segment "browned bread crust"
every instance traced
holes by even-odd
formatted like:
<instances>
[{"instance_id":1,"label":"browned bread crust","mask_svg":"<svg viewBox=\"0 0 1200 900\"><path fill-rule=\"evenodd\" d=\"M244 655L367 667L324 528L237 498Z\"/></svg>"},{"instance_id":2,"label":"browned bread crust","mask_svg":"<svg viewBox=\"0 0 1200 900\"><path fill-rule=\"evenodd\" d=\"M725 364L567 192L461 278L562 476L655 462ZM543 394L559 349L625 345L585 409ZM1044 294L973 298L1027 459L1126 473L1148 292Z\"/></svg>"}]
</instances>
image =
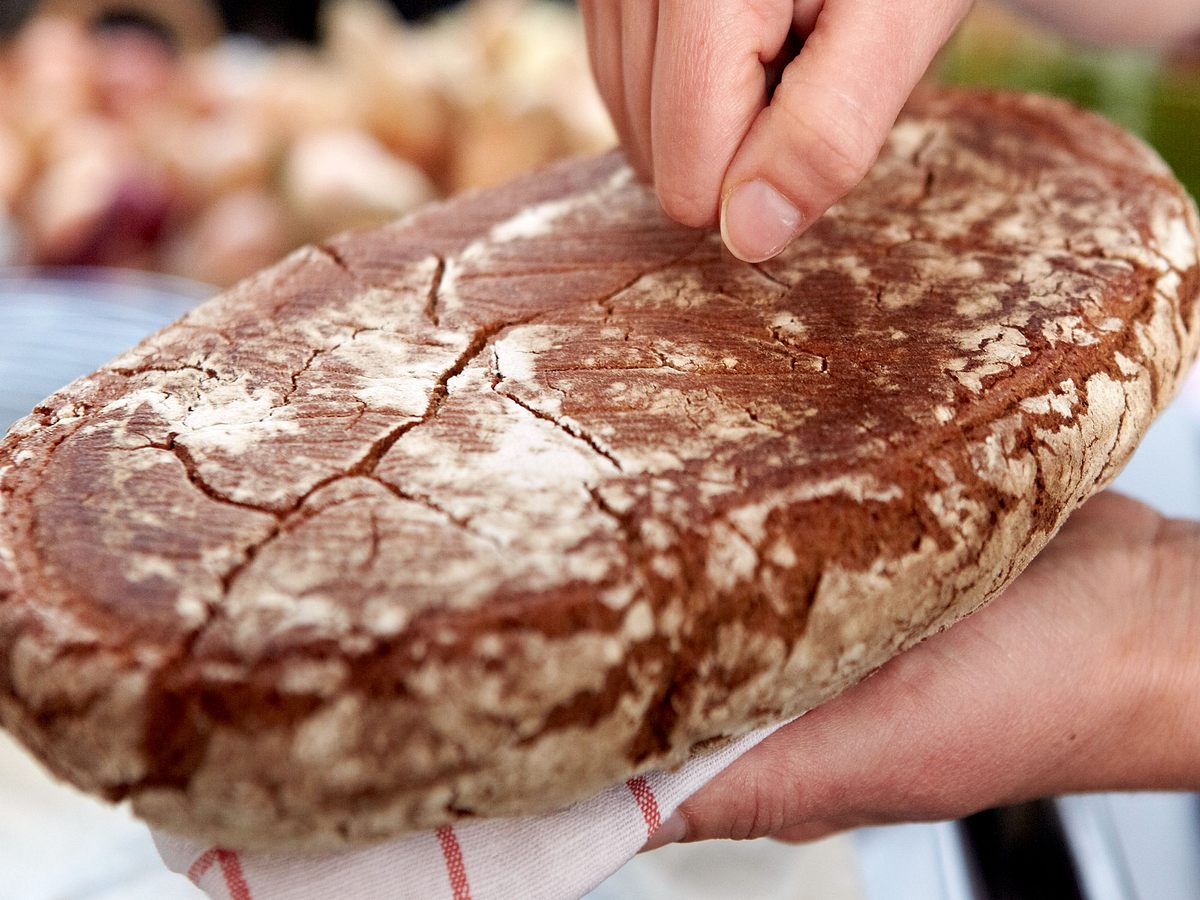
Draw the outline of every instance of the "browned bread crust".
<instances>
[{"instance_id":1,"label":"browned bread crust","mask_svg":"<svg viewBox=\"0 0 1200 900\"><path fill-rule=\"evenodd\" d=\"M334 848L475 816L540 813L644 770L678 764L700 745L796 714L831 697L906 647L982 605L1022 570L1075 507L1113 476L1174 390L1198 343L1197 221L1189 199L1154 153L1106 122L1049 99L946 91L914 100L867 181L779 259L758 267L733 262L715 237L670 225L616 156L565 164L500 189L463 198L386 228L299 252L47 400L0 446L0 720L61 777L111 798L130 797L140 815L167 829L240 847Z\"/></svg>"}]
</instances>

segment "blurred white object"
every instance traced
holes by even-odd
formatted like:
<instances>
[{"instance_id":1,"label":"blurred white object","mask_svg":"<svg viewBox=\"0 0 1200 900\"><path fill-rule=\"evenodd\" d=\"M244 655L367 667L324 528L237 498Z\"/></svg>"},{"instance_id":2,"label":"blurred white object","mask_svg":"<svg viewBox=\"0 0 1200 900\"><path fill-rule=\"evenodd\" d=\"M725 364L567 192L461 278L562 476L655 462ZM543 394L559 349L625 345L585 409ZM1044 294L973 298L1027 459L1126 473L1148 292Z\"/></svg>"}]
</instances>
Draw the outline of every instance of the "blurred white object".
<instances>
[{"instance_id":1,"label":"blurred white object","mask_svg":"<svg viewBox=\"0 0 1200 900\"><path fill-rule=\"evenodd\" d=\"M859 874L853 836L843 835L810 844L796 845L767 840L738 842L722 841L668 846L639 856L587 896L587 900L630 900L634 898L686 898L690 900L727 900L732 897L753 900L868 900Z\"/></svg>"},{"instance_id":2,"label":"blurred white object","mask_svg":"<svg viewBox=\"0 0 1200 900\"><path fill-rule=\"evenodd\" d=\"M143 337L170 322L216 292L212 287L185 279L109 269L65 269L37 270L0 269L0 434L54 390L91 371ZM0 861L0 873L7 871Z\"/></svg>"},{"instance_id":3,"label":"blurred white object","mask_svg":"<svg viewBox=\"0 0 1200 900\"><path fill-rule=\"evenodd\" d=\"M0 205L0 266L14 265L18 260L23 242L16 221L9 213L5 206Z\"/></svg>"},{"instance_id":4,"label":"blurred white object","mask_svg":"<svg viewBox=\"0 0 1200 900\"><path fill-rule=\"evenodd\" d=\"M1200 421L1200 364L1193 366L1189 376L1186 380L1181 393L1181 405L1190 415L1193 419Z\"/></svg>"},{"instance_id":5,"label":"blurred white object","mask_svg":"<svg viewBox=\"0 0 1200 900\"><path fill-rule=\"evenodd\" d=\"M304 134L293 145L285 168L284 183L286 197L298 220L310 229L312 237L319 238L326 232L364 226L385 218L404 215L437 196L433 183L416 166L392 155L374 138L360 131L345 129Z\"/></svg>"},{"instance_id":6,"label":"blurred white object","mask_svg":"<svg viewBox=\"0 0 1200 900\"><path fill-rule=\"evenodd\" d=\"M329 59L350 78L366 107L365 124L391 151L434 174L444 166L446 149L454 138L451 132L453 111L446 95L460 68L454 57L430 53L429 41L422 39L419 31L405 24L391 6L372 0L341 0L328 6L322 24Z\"/></svg>"},{"instance_id":7,"label":"blurred white object","mask_svg":"<svg viewBox=\"0 0 1200 900\"><path fill-rule=\"evenodd\" d=\"M146 829L123 808L112 808L51 779L19 746L0 730L0 867L0 896L17 900L191 900L204 897L187 880L165 870Z\"/></svg>"},{"instance_id":8,"label":"blurred white object","mask_svg":"<svg viewBox=\"0 0 1200 900\"><path fill-rule=\"evenodd\" d=\"M52 147L51 158L30 195L28 225L38 258L58 262L73 258L91 241L119 192L125 156L115 129L99 120L78 120L74 129L64 133L72 136L71 146L60 150Z\"/></svg>"},{"instance_id":9,"label":"blurred white object","mask_svg":"<svg viewBox=\"0 0 1200 900\"><path fill-rule=\"evenodd\" d=\"M1196 365L1179 396L1150 428L1132 458L1113 483L1113 489L1143 501L1168 515L1200 519L1200 367Z\"/></svg>"},{"instance_id":10,"label":"blurred white object","mask_svg":"<svg viewBox=\"0 0 1200 900\"><path fill-rule=\"evenodd\" d=\"M157 152L171 172L177 175L189 203L201 207L205 203L221 197L228 191L252 187L261 189L273 176L271 158L279 150L277 136L271 134L266 125L246 109L226 109L201 118L190 118L182 114L163 114L147 130Z\"/></svg>"},{"instance_id":11,"label":"blurred white object","mask_svg":"<svg viewBox=\"0 0 1200 900\"><path fill-rule=\"evenodd\" d=\"M225 195L205 210L186 232L176 238L167 256L172 271L197 280L208 279L221 284L230 284L273 263L287 253L292 243L288 217L279 198L258 188L250 187Z\"/></svg>"}]
</instances>

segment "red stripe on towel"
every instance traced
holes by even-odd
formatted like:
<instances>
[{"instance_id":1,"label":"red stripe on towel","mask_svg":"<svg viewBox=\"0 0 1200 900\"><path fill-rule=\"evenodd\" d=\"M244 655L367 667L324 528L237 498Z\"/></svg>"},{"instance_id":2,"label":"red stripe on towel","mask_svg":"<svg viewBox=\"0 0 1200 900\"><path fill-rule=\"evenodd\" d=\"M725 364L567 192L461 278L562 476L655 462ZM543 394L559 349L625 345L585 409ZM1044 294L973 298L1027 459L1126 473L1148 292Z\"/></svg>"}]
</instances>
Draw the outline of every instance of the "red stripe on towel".
<instances>
[{"instance_id":1,"label":"red stripe on towel","mask_svg":"<svg viewBox=\"0 0 1200 900\"><path fill-rule=\"evenodd\" d=\"M208 850L199 856L188 869L187 876L192 883L198 886L201 879L205 876L215 863L219 863L226 888L231 900L254 900L244 875L240 859L236 852L217 848Z\"/></svg>"},{"instance_id":2,"label":"red stripe on towel","mask_svg":"<svg viewBox=\"0 0 1200 900\"><path fill-rule=\"evenodd\" d=\"M630 780L626 783L641 812L647 827L647 836L653 836L661 826L661 815L659 806L655 795L644 777L638 776Z\"/></svg>"},{"instance_id":3,"label":"red stripe on towel","mask_svg":"<svg viewBox=\"0 0 1200 900\"><path fill-rule=\"evenodd\" d=\"M216 854L221 866L227 889L231 900L252 900L252 896L244 875L239 855L235 852L226 850L217 850Z\"/></svg>"},{"instance_id":4,"label":"red stripe on towel","mask_svg":"<svg viewBox=\"0 0 1200 900\"><path fill-rule=\"evenodd\" d=\"M470 888L460 844L452 826L443 826L438 828L436 833L440 843L454 900L471 900Z\"/></svg>"},{"instance_id":5,"label":"red stripe on towel","mask_svg":"<svg viewBox=\"0 0 1200 900\"><path fill-rule=\"evenodd\" d=\"M217 850L211 849L198 856L187 872L188 879L194 884L198 886L199 882L211 867L217 858Z\"/></svg>"}]
</instances>

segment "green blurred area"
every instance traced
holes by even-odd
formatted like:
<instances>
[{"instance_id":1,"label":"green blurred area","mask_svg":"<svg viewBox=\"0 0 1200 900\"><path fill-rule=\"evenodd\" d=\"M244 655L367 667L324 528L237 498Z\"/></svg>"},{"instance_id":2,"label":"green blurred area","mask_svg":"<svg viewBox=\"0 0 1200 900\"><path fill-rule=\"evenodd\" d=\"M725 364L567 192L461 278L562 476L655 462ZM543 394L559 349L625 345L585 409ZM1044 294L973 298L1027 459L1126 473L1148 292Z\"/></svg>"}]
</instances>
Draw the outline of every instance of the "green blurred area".
<instances>
[{"instance_id":1,"label":"green blurred area","mask_svg":"<svg viewBox=\"0 0 1200 900\"><path fill-rule=\"evenodd\" d=\"M937 75L946 83L1014 88L1062 96L1102 114L1145 138L1167 161L1195 198L1200 198L1200 64L1169 63L1146 52L1112 51L1078 47L989 10L982 10L963 29L941 57Z\"/></svg>"}]
</instances>

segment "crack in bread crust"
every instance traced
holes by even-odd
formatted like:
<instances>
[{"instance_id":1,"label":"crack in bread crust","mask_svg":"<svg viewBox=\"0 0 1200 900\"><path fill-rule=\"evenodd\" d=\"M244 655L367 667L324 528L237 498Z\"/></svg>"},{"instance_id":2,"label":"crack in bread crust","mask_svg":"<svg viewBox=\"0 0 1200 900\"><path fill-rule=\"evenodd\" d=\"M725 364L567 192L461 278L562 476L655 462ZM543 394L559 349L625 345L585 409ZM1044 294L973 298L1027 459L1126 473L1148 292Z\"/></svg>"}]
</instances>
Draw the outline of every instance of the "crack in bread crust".
<instances>
[{"instance_id":1,"label":"crack in bread crust","mask_svg":"<svg viewBox=\"0 0 1200 900\"><path fill-rule=\"evenodd\" d=\"M778 259L753 267L732 262L715 237L670 225L616 156L565 164L505 187L461 198L386 228L302 250L47 400L0 445L0 720L60 775L105 796L131 798L138 813L165 828L234 846L320 849L371 841L467 818L541 812L829 699L898 652L987 602L1021 571L1076 506L1115 476L1155 414L1170 400L1200 341L1196 213L1155 155L1113 126L1046 98L935 91L913 100L867 181Z\"/></svg>"}]
</instances>

